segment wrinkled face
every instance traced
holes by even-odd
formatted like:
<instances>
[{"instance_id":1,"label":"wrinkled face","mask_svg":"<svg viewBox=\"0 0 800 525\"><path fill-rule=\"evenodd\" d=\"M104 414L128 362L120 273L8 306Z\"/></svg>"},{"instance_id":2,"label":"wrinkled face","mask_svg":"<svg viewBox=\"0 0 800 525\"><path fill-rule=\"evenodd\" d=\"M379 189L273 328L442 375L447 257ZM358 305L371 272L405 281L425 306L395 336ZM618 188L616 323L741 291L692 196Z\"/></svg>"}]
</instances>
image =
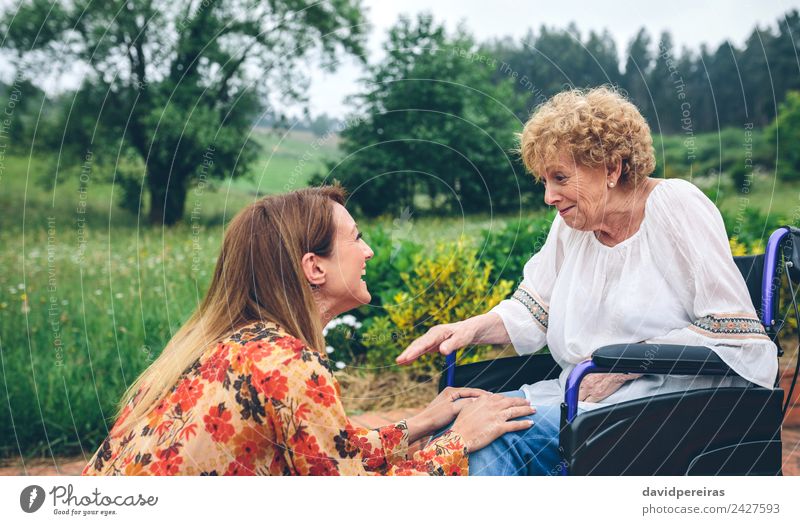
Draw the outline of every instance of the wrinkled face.
<instances>
[{"instance_id":1,"label":"wrinkled face","mask_svg":"<svg viewBox=\"0 0 800 525\"><path fill-rule=\"evenodd\" d=\"M336 315L370 302L371 296L363 279L366 272L366 262L375 254L362 238L355 221L346 209L338 203L334 203L334 222L336 226L336 231L332 253L328 257L322 258L321 264L325 270L325 282L320 288L325 297Z\"/></svg>"},{"instance_id":2,"label":"wrinkled face","mask_svg":"<svg viewBox=\"0 0 800 525\"><path fill-rule=\"evenodd\" d=\"M605 167L594 168L580 164L569 152L562 152L548 168L542 178L545 185L545 204L555 206L566 224L575 229L585 231L598 230L603 223L603 215L606 209L606 203L608 192L607 181L607 171Z\"/></svg>"}]
</instances>

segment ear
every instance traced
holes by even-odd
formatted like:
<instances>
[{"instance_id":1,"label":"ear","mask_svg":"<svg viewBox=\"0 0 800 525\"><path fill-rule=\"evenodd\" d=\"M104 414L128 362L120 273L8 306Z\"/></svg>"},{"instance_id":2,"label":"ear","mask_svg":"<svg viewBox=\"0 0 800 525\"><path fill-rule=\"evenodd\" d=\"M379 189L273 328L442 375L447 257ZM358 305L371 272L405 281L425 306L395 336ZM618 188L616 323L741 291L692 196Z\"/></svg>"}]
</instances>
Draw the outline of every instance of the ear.
<instances>
[{"instance_id":1,"label":"ear","mask_svg":"<svg viewBox=\"0 0 800 525\"><path fill-rule=\"evenodd\" d=\"M607 166L607 183L611 183L614 186L618 185L621 176L622 164L622 159L617 159L615 163Z\"/></svg>"},{"instance_id":2,"label":"ear","mask_svg":"<svg viewBox=\"0 0 800 525\"><path fill-rule=\"evenodd\" d=\"M301 260L301 264L306 278L309 283L314 286L320 286L326 283L326 271L321 263L321 259L319 255L310 252L305 254L304 254Z\"/></svg>"}]
</instances>

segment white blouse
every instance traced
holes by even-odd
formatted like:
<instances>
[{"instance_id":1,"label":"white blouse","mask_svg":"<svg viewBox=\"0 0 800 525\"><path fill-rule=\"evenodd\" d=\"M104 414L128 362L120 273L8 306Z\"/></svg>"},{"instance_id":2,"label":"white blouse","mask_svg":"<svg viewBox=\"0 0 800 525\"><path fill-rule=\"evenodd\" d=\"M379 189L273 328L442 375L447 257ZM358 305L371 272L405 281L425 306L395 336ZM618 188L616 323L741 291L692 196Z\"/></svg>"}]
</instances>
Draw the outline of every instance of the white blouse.
<instances>
[{"instance_id":1,"label":"white blouse","mask_svg":"<svg viewBox=\"0 0 800 525\"><path fill-rule=\"evenodd\" d=\"M777 350L760 324L742 276L735 265L721 215L713 203L692 183L679 179L661 180L647 198L643 223L634 235L612 248L602 244L592 233L569 228L557 215L543 247L525 264L522 282L511 298L491 309L500 316L518 354L532 354L547 345L562 370L560 377L521 388L533 404L561 404L567 377L576 364L589 358L594 350L605 345L640 342L708 346L741 377L649 375L628 382L600 403L579 403L581 408L588 409L655 394L708 387L746 385L747 381L772 389L777 375Z\"/></svg>"}]
</instances>

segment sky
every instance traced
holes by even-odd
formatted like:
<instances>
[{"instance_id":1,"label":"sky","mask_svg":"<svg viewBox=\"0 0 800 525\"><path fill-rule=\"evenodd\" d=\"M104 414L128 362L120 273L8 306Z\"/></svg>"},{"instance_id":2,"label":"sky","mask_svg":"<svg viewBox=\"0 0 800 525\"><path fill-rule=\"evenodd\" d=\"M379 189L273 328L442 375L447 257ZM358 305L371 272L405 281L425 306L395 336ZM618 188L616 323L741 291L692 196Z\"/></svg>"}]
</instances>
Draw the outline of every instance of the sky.
<instances>
[{"instance_id":1,"label":"sky","mask_svg":"<svg viewBox=\"0 0 800 525\"><path fill-rule=\"evenodd\" d=\"M727 40L740 47L756 25L774 27L779 17L792 8L800 8L800 0L761 0L757 1L689 0L650 1L614 0L524 0L520 1L498 0L406 0L400 1L363 0L372 29L368 37L368 61L373 62L381 60L381 46L388 30L402 14L414 15L426 11L452 31L462 22L479 42L507 36L520 40L532 27L535 31L541 26L564 29L573 21L583 36L591 30L600 31L608 29L617 44L621 56L640 27L645 27L655 40L663 30L670 30L676 48L686 47L696 51L704 42L712 50ZM344 57L337 71L331 75L311 66L308 72L311 81L308 93L310 112L314 115L324 112L341 119L352 109L345 104L345 97L359 91L358 79L364 76L364 70L353 58ZM68 71L63 77L50 79L45 87L50 93L55 85L66 87L77 84L78 73ZM0 77L7 81L14 75L0 56ZM0 0L0 8L15 4L17 0ZM300 114L300 107L288 109L290 114Z\"/></svg>"}]
</instances>

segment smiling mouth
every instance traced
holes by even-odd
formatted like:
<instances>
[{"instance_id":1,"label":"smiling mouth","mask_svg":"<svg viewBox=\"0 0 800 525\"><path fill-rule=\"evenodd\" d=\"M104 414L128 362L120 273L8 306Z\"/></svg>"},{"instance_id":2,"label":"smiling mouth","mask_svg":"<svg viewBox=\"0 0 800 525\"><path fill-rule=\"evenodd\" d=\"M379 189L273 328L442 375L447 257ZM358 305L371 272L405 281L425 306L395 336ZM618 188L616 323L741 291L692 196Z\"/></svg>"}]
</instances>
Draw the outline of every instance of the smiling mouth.
<instances>
[{"instance_id":1,"label":"smiling mouth","mask_svg":"<svg viewBox=\"0 0 800 525\"><path fill-rule=\"evenodd\" d=\"M564 215L570 210L575 207L573 206L572 206L559 210L559 214L563 216Z\"/></svg>"}]
</instances>

